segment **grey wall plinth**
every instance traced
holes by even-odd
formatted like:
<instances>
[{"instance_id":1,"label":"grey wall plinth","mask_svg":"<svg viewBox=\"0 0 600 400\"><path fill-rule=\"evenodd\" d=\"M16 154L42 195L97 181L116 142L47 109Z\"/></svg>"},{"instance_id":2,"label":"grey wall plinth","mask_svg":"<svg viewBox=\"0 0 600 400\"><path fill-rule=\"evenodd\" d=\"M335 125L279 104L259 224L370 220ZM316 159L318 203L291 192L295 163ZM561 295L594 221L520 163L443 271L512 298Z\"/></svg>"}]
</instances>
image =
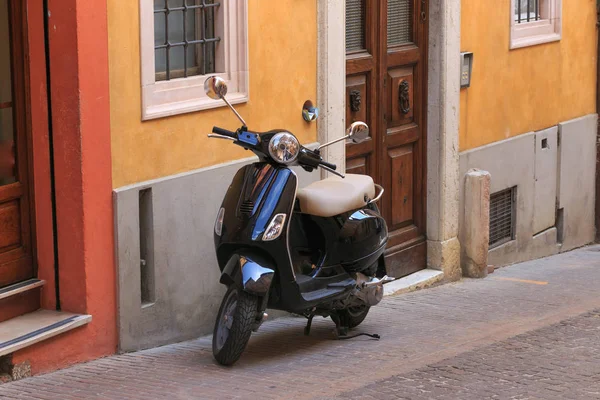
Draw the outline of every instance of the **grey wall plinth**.
<instances>
[{"instance_id":1,"label":"grey wall plinth","mask_svg":"<svg viewBox=\"0 0 600 400\"><path fill-rule=\"evenodd\" d=\"M215 218L227 188L238 169L257 159L253 158L123 187L113 191L115 219L118 294L119 347L121 351L133 351L188 339L212 332L215 316L225 288L219 282L220 275L214 252L213 234ZM140 223L139 196L140 190L151 188L152 221L150 232L145 233L152 238L151 263L143 268L152 268L154 285L152 301L142 304L140 253ZM317 171L310 174L299 168L294 168L299 178L299 188L321 178Z\"/></svg>"},{"instance_id":2,"label":"grey wall plinth","mask_svg":"<svg viewBox=\"0 0 600 400\"><path fill-rule=\"evenodd\" d=\"M594 217L595 201L596 147L597 115L591 115L559 124L560 145L559 154L559 164L560 172L558 184L558 206L562 213L562 220L558 223L562 229L562 251L570 250L592 242L595 235Z\"/></svg>"},{"instance_id":3,"label":"grey wall plinth","mask_svg":"<svg viewBox=\"0 0 600 400\"><path fill-rule=\"evenodd\" d=\"M516 204L517 222L515 233L515 240L489 251L488 262L493 265L504 265L528 259L528 255L523 251L527 246L533 235L533 226L534 170L535 166L533 153L535 144L535 134L530 133L461 153L460 158L460 166L461 176L465 175L469 169L476 168L488 171L491 175L490 194L516 186L517 190L517 200ZM460 221L464 221L464 207L460 207ZM464 198L464 181L461 181L461 199ZM461 223L460 231L462 237L464 228Z\"/></svg>"},{"instance_id":4,"label":"grey wall plinth","mask_svg":"<svg viewBox=\"0 0 600 400\"><path fill-rule=\"evenodd\" d=\"M560 124L542 131L529 133L460 153L460 173L463 177L469 169L476 168L489 171L491 175L491 194L516 186L516 211L514 239L489 250L488 263L499 266L547 256L588 244L594 240L594 188L596 148L595 143L597 116L593 114ZM460 221L464 221L464 207L460 206ZM461 199L464 198L465 182L461 182ZM464 235L464 227L461 223L460 238Z\"/></svg>"}]
</instances>

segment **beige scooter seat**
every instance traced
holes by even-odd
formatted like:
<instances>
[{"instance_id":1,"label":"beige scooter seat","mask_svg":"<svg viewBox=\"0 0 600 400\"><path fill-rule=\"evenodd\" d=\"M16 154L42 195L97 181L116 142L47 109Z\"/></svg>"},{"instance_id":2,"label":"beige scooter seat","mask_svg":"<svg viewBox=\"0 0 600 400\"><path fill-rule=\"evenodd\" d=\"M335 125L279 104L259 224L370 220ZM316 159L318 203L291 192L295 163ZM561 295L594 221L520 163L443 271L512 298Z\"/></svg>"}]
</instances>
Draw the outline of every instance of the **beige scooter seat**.
<instances>
[{"instance_id":1,"label":"beige scooter seat","mask_svg":"<svg viewBox=\"0 0 600 400\"><path fill-rule=\"evenodd\" d=\"M369 200L375 198L375 188L373 180L369 175L346 174L345 179L336 176L315 182L298 191L297 195L300 205L300 209L302 213L323 217L330 217L365 206Z\"/></svg>"}]
</instances>

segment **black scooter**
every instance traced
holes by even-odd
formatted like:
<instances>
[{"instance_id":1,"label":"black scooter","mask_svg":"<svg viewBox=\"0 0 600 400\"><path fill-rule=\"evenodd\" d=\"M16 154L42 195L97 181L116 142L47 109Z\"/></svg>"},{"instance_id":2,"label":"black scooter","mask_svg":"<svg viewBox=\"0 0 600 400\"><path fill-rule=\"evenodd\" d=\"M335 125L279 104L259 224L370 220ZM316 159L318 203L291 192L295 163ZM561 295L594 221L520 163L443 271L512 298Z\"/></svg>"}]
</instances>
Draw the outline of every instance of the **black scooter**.
<instances>
[{"instance_id":1,"label":"black scooter","mask_svg":"<svg viewBox=\"0 0 600 400\"><path fill-rule=\"evenodd\" d=\"M387 226L376 205L384 190L367 175L344 175L335 171L337 166L323 161L319 149L341 140L364 141L369 135L367 124L354 122L344 137L313 150L301 146L293 134L282 129L259 133L249 131L243 119L225 98L227 86L220 77L209 77L205 83L205 91L210 98L224 100L244 125L234 132L215 127L209 137L231 140L235 144L256 153L260 161L243 167L238 171L229 187L217 216L214 231L215 248L221 275L220 282L228 287L217 316L212 343L214 357L221 364L230 365L239 359L249 340L252 331L256 331L266 318L266 308L278 309L305 316L309 320L304 332L309 335L312 319L315 315L330 316L335 323L338 336L346 337L349 328L357 327L365 318L370 307L379 303L383 295L383 284L394 279L387 277L383 254L388 240ZM298 179L291 168L294 164L310 172L320 167L339 176L320 180L298 191Z\"/></svg>"}]
</instances>

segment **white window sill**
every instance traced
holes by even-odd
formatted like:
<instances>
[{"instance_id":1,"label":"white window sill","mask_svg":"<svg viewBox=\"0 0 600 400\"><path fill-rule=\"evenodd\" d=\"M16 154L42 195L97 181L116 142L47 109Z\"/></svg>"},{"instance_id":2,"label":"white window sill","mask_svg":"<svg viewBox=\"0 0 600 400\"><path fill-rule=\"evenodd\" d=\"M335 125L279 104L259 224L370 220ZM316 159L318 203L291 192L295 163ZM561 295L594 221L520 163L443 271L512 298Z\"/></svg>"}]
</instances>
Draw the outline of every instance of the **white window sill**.
<instances>
[{"instance_id":1,"label":"white window sill","mask_svg":"<svg viewBox=\"0 0 600 400\"><path fill-rule=\"evenodd\" d=\"M549 34L545 34L523 37L516 39L511 40L510 49L515 49L532 46L559 41L561 40L561 33L551 33Z\"/></svg>"},{"instance_id":2,"label":"white window sill","mask_svg":"<svg viewBox=\"0 0 600 400\"><path fill-rule=\"evenodd\" d=\"M225 102L218 100L214 100L205 96L200 98L151 106L146 106L142 107L142 120L149 120L172 116L187 113L223 107L226 106ZM227 100L232 104L239 104L247 102L249 98L248 93L227 93Z\"/></svg>"}]
</instances>

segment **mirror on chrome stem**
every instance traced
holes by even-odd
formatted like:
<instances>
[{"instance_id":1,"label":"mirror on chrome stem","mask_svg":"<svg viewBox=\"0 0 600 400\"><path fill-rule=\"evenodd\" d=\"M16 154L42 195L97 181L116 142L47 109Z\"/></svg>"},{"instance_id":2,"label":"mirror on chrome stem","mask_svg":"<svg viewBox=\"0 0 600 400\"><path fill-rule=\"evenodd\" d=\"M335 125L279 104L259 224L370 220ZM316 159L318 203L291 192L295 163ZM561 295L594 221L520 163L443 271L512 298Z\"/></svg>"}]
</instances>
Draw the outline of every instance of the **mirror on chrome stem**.
<instances>
[{"instance_id":1,"label":"mirror on chrome stem","mask_svg":"<svg viewBox=\"0 0 600 400\"><path fill-rule=\"evenodd\" d=\"M245 127L247 126L246 122L230 103L225 96L227 95L228 88L225 80L217 76L210 76L205 80L204 84L204 88L206 95L212 99L217 100L223 100L236 116Z\"/></svg>"},{"instance_id":2,"label":"mirror on chrome stem","mask_svg":"<svg viewBox=\"0 0 600 400\"><path fill-rule=\"evenodd\" d=\"M346 133L348 138L352 140L356 144L364 142L369 136L369 128L367 124L363 122L358 121L353 123L352 123L350 127L348 128Z\"/></svg>"},{"instance_id":3,"label":"mirror on chrome stem","mask_svg":"<svg viewBox=\"0 0 600 400\"><path fill-rule=\"evenodd\" d=\"M350 125L346 132L346 135L319 146L317 150L321 150L321 149L344 140L349 139L356 144L364 142L369 136L369 128L367 124L360 121L356 121Z\"/></svg>"},{"instance_id":4,"label":"mirror on chrome stem","mask_svg":"<svg viewBox=\"0 0 600 400\"><path fill-rule=\"evenodd\" d=\"M217 76L211 76L205 80L204 88L206 95L212 99L216 100L223 99L226 95L228 90L227 85L223 79Z\"/></svg>"}]
</instances>

